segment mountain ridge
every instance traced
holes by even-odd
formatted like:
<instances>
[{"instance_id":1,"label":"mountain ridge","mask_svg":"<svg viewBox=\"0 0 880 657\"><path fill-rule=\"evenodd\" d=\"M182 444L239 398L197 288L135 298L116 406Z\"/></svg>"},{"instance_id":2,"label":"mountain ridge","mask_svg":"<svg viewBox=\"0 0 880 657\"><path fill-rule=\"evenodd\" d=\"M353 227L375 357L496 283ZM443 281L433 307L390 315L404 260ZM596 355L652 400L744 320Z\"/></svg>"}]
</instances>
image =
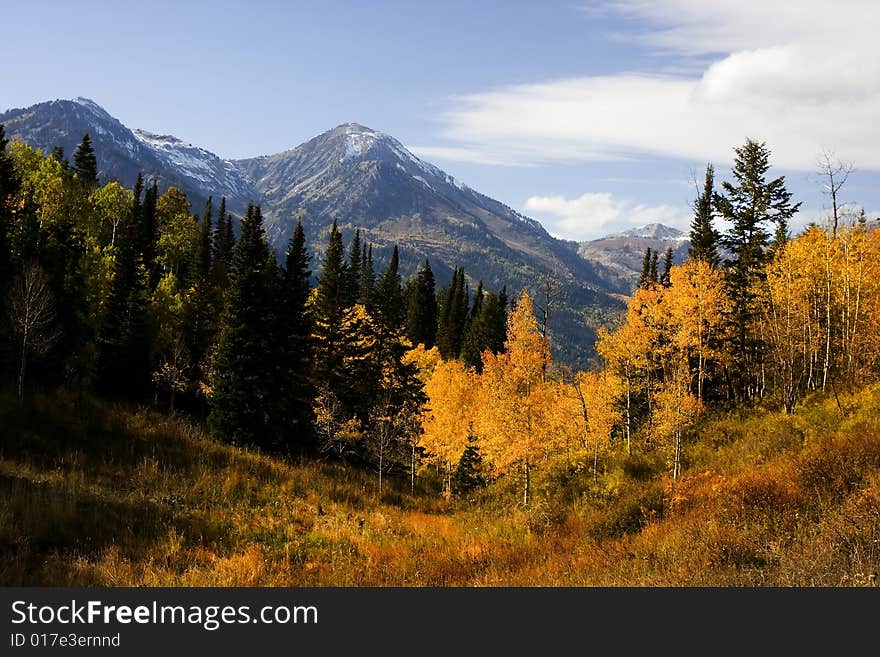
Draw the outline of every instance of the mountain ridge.
<instances>
[{"instance_id":1,"label":"mountain ridge","mask_svg":"<svg viewBox=\"0 0 880 657\"><path fill-rule=\"evenodd\" d=\"M226 159L172 135L128 128L91 99L46 101L0 114L9 136L46 151L59 144L70 157L85 131L91 133L102 180L116 179L130 187L139 171L158 180L162 191L172 185L185 191L196 212L207 197L226 195L229 211L241 215L249 202L261 203L269 244L280 254L284 252L297 219L302 219L313 255L322 254L330 226L335 220L349 240L357 228L374 247L378 267L383 264L394 244L400 245L401 274L410 276L427 258L431 263L440 287L448 281L454 267L463 266L473 289L480 278L488 290L506 286L511 294L527 288L539 301L543 282L552 278L561 290L549 329L560 354L572 363L590 360L596 328L613 320L623 309L620 297L631 290L627 277L578 244L552 237L541 223L465 185L436 166L412 154L395 137L354 122L338 125L295 147L274 154L235 160ZM313 257L313 269L320 270L320 257Z\"/></svg>"}]
</instances>

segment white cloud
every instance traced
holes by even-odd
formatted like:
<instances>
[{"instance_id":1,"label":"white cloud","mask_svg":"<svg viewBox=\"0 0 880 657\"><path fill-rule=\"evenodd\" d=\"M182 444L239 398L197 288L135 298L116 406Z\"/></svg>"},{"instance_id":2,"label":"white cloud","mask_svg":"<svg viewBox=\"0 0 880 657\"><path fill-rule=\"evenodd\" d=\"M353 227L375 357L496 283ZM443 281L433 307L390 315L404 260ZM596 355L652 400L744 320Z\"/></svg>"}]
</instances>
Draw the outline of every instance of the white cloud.
<instances>
[{"instance_id":1,"label":"white cloud","mask_svg":"<svg viewBox=\"0 0 880 657\"><path fill-rule=\"evenodd\" d=\"M652 223L661 223L685 230L690 222L690 210L667 205L652 206L616 198L609 192L596 193L586 193L576 198L570 199L560 196L532 196L525 201L524 210L538 218L550 233L560 238L581 241L592 239L615 232Z\"/></svg>"},{"instance_id":2,"label":"white cloud","mask_svg":"<svg viewBox=\"0 0 880 657\"><path fill-rule=\"evenodd\" d=\"M635 0L612 3L607 9L637 17L651 28L628 37L681 57L715 55L714 61L697 75L632 72L613 75L566 78L505 87L453 98L451 109L442 116L449 145L421 148L425 154L442 147L448 159L488 160L493 163L526 164L618 158L642 154L727 163L732 159L733 149L748 137L766 141L773 152L773 163L790 169L813 170L819 149L830 148L862 169L880 170L880 59L874 37L880 21L880 3L875 0L799 1L761 0L711 3L704 0Z\"/></svg>"}]
</instances>

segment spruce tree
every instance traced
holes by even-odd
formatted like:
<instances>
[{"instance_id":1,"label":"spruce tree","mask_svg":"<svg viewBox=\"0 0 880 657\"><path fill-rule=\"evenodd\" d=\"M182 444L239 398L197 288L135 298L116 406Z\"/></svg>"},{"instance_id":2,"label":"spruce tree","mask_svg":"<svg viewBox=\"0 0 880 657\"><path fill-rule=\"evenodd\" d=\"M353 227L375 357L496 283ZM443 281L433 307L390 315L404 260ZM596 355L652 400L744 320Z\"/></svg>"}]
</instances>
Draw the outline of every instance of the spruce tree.
<instances>
[{"instance_id":1,"label":"spruce tree","mask_svg":"<svg viewBox=\"0 0 880 657\"><path fill-rule=\"evenodd\" d=\"M736 390L741 399L751 399L758 395L762 386L760 369L763 356L763 346L759 337L752 331L753 320L757 312L755 305L755 283L762 280L765 266L769 259L770 225L775 223L784 235L789 220L798 210L800 203L792 204L783 176L768 181L767 176L770 166L770 151L765 144L748 139L744 145L736 148L732 182L725 181L722 185L723 193L713 195L714 203L720 216L730 224L730 228L723 236L721 242L732 256L727 263L727 285L732 304L731 320L733 332L735 361L733 368Z\"/></svg>"},{"instance_id":2,"label":"spruce tree","mask_svg":"<svg viewBox=\"0 0 880 657\"><path fill-rule=\"evenodd\" d=\"M375 277L372 252L372 244L368 248L366 243L364 243L362 249L361 268L360 273L358 297L358 302L364 305L368 310L372 310L375 293Z\"/></svg>"},{"instance_id":3,"label":"spruce tree","mask_svg":"<svg viewBox=\"0 0 880 657\"><path fill-rule=\"evenodd\" d=\"M427 259L418 273L408 303L406 323L406 333L408 338L413 345L423 344L426 349L432 348L435 344L437 329L437 306L434 274Z\"/></svg>"},{"instance_id":4,"label":"spruce tree","mask_svg":"<svg viewBox=\"0 0 880 657\"><path fill-rule=\"evenodd\" d=\"M97 164L96 156L92 146L90 135L87 131L83 136L82 140L74 155L74 171L77 175L81 185L87 190L91 190L97 187L99 183L98 179Z\"/></svg>"},{"instance_id":5,"label":"spruce tree","mask_svg":"<svg viewBox=\"0 0 880 657\"><path fill-rule=\"evenodd\" d=\"M484 300L482 312L485 317L487 335L486 345L495 355L504 351L507 334L508 299L505 285L499 293L489 293Z\"/></svg>"},{"instance_id":6,"label":"spruce tree","mask_svg":"<svg viewBox=\"0 0 880 657\"><path fill-rule=\"evenodd\" d=\"M461 496L470 493L479 488L485 487L487 482L484 470L482 456L475 437L469 435L467 447L462 453L451 480L452 493Z\"/></svg>"},{"instance_id":7,"label":"spruce tree","mask_svg":"<svg viewBox=\"0 0 880 657\"><path fill-rule=\"evenodd\" d=\"M233 255L227 301L221 320L220 334L212 365L212 396L209 425L218 437L236 444L276 446L277 442L271 432L270 419L275 417L273 406L276 400L274 386L277 380L277 351L272 330L265 329L274 326L274 300L276 267L268 249L259 206L249 206Z\"/></svg>"},{"instance_id":8,"label":"spruce tree","mask_svg":"<svg viewBox=\"0 0 880 657\"><path fill-rule=\"evenodd\" d=\"M652 249L647 246L643 259L639 283L639 287L645 287L651 282L650 271Z\"/></svg>"},{"instance_id":9,"label":"spruce tree","mask_svg":"<svg viewBox=\"0 0 880 657\"><path fill-rule=\"evenodd\" d=\"M443 289L440 294L438 316L438 326L436 343L442 357L447 360L459 358L468 314L468 298L463 268L456 268L449 286Z\"/></svg>"},{"instance_id":10,"label":"spruce tree","mask_svg":"<svg viewBox=\"0 0 880 657\"><path fill-rule=\"evenodd\" d=\"M671 247L667 247L664 253L664 259L662 273L660 277L660 282L662 286L667 287L670 285L670 275L673 264L673 252Z\"/></svg>"},{"instance_id":11,"label":"spruce tree","mask_svg":"<svg viewBox=\"0 0 880 657\"><path fill-rule=\"evenodd\" d=\"M150 384L149 332L147 314L146 273L139 250L140 224L135 221L135 206L121 226L117 236L113 277L105 316L98 339L99 358L98 363L98 388L105 394L138 399L146 395Z\"/></svg>"},{"instance_id":12,"label":"spruce tree","mask_svg":"<svg viewBox=\"0 0 880 657\"><path fill-rule=\"evenodd\" d=\"M720 236L713 226L714 198L714 165L708 164L706 170L703 190L698 196L694 205L695 214L691 224L689 256L691 259L705 262L713 267L717 266L719 262L718 247Z\"/></svg>"},{"instance_id":13,"label":"spruce tree","mask_svg":"<svg viewBox=\"0 0 880 657\"><path fill-rule=\"evenodd\" d=\"M159 279L159 267L156 257L158 236L157 217L156 213L158 197L158 181L154 178L152 183L145 193L141 211L140 233L139 237L140 249L148 274L150 289L155 289Z\"/></svg>"},{"instance_id":14,"label":"spruce tree","mask_svg":"<svg viewBox=\"0 0 880 657\"><path fill-rule=\"evenodd\" d=\"M194 281L199 285L207 285L211 271L212 261L212 232L212 222L213 212L212 197L209 196L205 204L203 212L198 229L198 236L193 257L193 271Z\"/></svg>"},{"instance_id":15,"label":"spruce tree","mask_svg":"<svg viewBox=\"0 0 880 657\"><path fill-rule=\"evenodd\" d=\"M51 157L61 164L64 172L66 173L69 171L70 165L69 161L64 156L64 151L63 146L57 145L52 148L50 153L50 157Z\"/></svg>"},{"instance_id":16,"label":"spruce tree","mask_svg":"<svg viewBox=\"0 0 880 657\"><path fill-rule=\"evenodd\" d=\"M482 286L478 284L478 295L475 295L474 305L477 309L476 313L472 311L463 342L461 353L461 358L464 364L475 369L478 373L482 373L482 353L488 349L494 354L501 353L504 349L507 328L506 301L506 291L495 293L491 291L482 291Z\"/></svg>"},{"instance_id":17,"label":"spruce tree","mask_svg":"<svg viewBox=\"0 0 880 657\"><path fill-rule=\"evenodd\" d=\"M394 330L400 327L404 319L403 314L404 310L401 280L399 273L399 258L398 249L395 244L389 262L378 283L375 303L380 320L388 330Z\"/></svg>"},{"instance_id":18,"label":"spruce tree","mask_svg":"<svg viewBox=\"0 0 880 657\"><path fill-rule=\"evenodd\" d=\"M651 256L649 272L649 281L653 283L659 282L658 271L658 253L656 250L652 252Z\"/></svg>"},{"instance_id":19,"label":"spruce tree","mask_svg":"<svg viewBox=\"0 0 880 657\"><path fill-rule=\"evenodd\" d=\"M289 451L303 448L310 435L311 415L310 402L313 396L311 381L312 355L312 323L307 308L310 291L311 272L309 268L310 257L306 245L305 236L301 221L298 221L288 246L277 315L279 319L278 339L281 347L282 365L280 369L281 379L278 383L277 393L283 403L284 433Z\"/></svg>"},{"instance_id":20,"label":"spruce tree","mask_svg":"<svg viewBox=\"0 0 880 657\"><path fill-rule=\"evenodd\" d=\"M346 306L346 269L342 236L334 220L329 236L322 272L318 282L314 304L315 366L314 371L316 382L326 384L338 396L343 397L340 393L345 381L343 338L343 317Z\"/></svg>"},{"instance_id":21,"label":"spruce tree","mask_svg":"<svg viewBox=\"0 0 880 657\"><path fill-rule=\"evenodd\" d=\"M358 302L361 272L362 266L362 248L360 236L360 229L357 229L351 243L349 251L349 258L346 276L346 304L350 306Z\"/></svg>"},{"instance_id":22,"label":"spruce tree","mask_svg":"<svg viewBox=\"0 0 880 657\"><path fill-rule=\"evenodd\" d=\"M465 333L462 341L461 358L465 365L475 368L481 372L481 353L487 346L487 328L484 315L482 311L484 301L483 282L479 280L465 329Z\"/></svg>"},{"instance_id":23,"label":"spruce tree","mask_svg":"<svg viewBox=\"0 0 880 657\"><path fill-rule=\"evenodd\" d=\"M217 320L219 301L212 271L212 198L208 197L198 226L198 232L192 259L192 280L186 306L186 342L192 362L196 390L202 390L202 384L207 384L209 373L208 355L215 338L218 326Z\"/></svg>"}]
</instances>

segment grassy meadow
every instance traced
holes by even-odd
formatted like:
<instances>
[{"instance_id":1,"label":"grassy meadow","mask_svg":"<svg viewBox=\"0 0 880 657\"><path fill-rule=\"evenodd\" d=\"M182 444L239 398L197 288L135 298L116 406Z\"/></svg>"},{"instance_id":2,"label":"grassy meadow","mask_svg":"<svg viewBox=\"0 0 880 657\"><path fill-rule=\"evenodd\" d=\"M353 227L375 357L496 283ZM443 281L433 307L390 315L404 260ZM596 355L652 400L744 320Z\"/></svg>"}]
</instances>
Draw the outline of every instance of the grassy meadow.
<instances>
[{"instance_id":1,"label":"grassy meadow","mask_svg":"<svg viewBox=\"0 0 880 657\"><path fill-rule=\"evenodd\" d=\"M440 478L427 471L411 494L409 478L392 479L380 498L371 472L333 462L291 462L216 442L192 422L140 408L79 399L62 391L34 396L21 407L11 394L0 399L0 585L149 586L730 586L877 586L880 569L880 386L839 397L814 397L791 415L761 409L708 417L691 429L686 439L684 475L674 483L662 456L637 443L631 458L616 450L603 454L601 475L566 463L540 463L533 474L534 500L528 509L520 507L519 481L504 476L469 499L442 499Z\"/></svg>"}]
</instances>

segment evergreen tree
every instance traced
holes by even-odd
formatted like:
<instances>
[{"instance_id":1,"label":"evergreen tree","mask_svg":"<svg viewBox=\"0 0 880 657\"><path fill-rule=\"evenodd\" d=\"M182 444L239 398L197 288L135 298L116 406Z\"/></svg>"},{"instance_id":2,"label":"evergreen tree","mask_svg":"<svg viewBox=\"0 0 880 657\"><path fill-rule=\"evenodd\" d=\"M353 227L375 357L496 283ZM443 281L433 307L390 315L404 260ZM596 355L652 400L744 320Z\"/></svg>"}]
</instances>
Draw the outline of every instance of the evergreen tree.
<instances>
[{"instance_id":1,"label":"evergreen tree","mask_svg":"<svg viewBox=\"0 0 880 657\"><path fill-rule=\"evenodd\" d=\"M150 386L150 371L149 332L147 316L146 272L138 249L140 228L135 211L139 204L135 204L126 220L121 225L117 236L114 272L105 317L98 340L99 357L98 366L98 387L102 392L115 396L126 396L137 399L146 395Z\"/></svg>"},{"instance_id":2,"label":"evergreen tree","mask_svg":"<svg viewBox=\"0 0 880 657\"><path fill-rule=\"evenodd\" d=\"M379 318L383 325L390 330L396 330L403 322L403 315L404 309L401 280L398 270L399 266L399 258L398 249L395 245L388 265L381 276L377 286L377 296L375 304L377 309Z\"/></svg>"},{"instance_id":3,"label":"evergreen tree","mask_svg":"<svg viewBox=\"0 0 880 657\"><path fill-rule=\"evenodd\" d=\"M481 354L487 345L487 328L482 310L484 301L483 282L479 280L465 329L460 356L465 365L475 368L481 372Z\"/></svg>"},{"instance_id":4,"label":"evergreen tree","mask_svg":"<svg viewBox=\"0 0 880 657\"><path fill-rule=\"evenodd\" d=\"M717 250L719 239L719 234L713 227L714 195L714 166L708 163L706 171L703 191L698 196L694 206L695 214L691 224L689 258L705 262L714 267L718 265L719 259Z\"/></svg>"},{"instance_id":5,"label":"evergreen tree","mask_svg":"<svg viewBox=\"0 0 880 657\"><path fill-rule=\"evenodd\" d=\"M496 293L482 290L482 286L478 284L478 289L474 301L475 313L472 309L462 346L461 359L465 365L474 368L478 373L482 373L482 353L488 349L495 355L503 351L506 338L507 323L506 308L506 292Z\"/></svg>"},{"instance_id":6,"label":"evergreen tree","mask_svg":"<svg viewBox=\"0 0 880 657\"><path fill-rule=\"evenodd\" d=\"M233 255L227 299L221 322L220 335L212 365L212 382L213 394L208 424L218 436L233 443L275 446L276 442L270 431L270 421L275 415L272 405L275 399L273 387L277 380L277 362L273 331L267 331L266 326L274 326L274 301L276 267L268 249L259 206L249 206Z\"/></svg>"},{"instance_id":7,"label":"evergreen tree","mask_svg":"<svg viewBox=\"0 0 880 657\"><path fill-rule=\"evenodd\" d=\"M358 302L364 305L368 310L372 310L375 293L375 277L372 252L372 244L368 248L366 243L364 243L362 249L361 268L360 273L358 297Z\"/></svg>"},{"instance_id":8,"label":"evergreen tree","mask_svg":"<svg viewBox=\"0 0 880 657\"><path fill-rule=\"evenodd\" d=\"M639 287L645 287L652 281L651 276L651 271L652 249L647 247L644 254L641 273L639 283Z\"/></svg>"},{"instance_id":9,"label":"evergreen tree","mask_svg":"<svg viewBox=\"0 0 880 657\"><path fill-rule=\"evenodd\" d=\"M9 342L6 332L7 326L5 319L5 304L13 275L11 258L9 229L12 223L12 217L13 197L18 193L18 183L13 166L12 160L6 148L8 143L6 138L4 125L0 123L0 372L4 364L5 359L12 355L4 352Z\"/></svg>"},{"instance_id":10,"label":"evergreen tree","mask_svg":"<svg viewBox=\"0 0 880 657\"><path fill-rule=\"evenodd\" d=\"M69 160L64 157L64 150L62 146L57 145L52 148L50 153L50 157L51 157L61 164L63 169L65 173L69 171L70 165Z\"/></svg>"},{"instance_id":11,"label":"evergreen tree","mask_svg":"<svg viewBox=\"0 0 880 657\"><path fill-rule=\"evenodd\" d=\"M192 283L189 289L186 307L186 342L192 362L195 390L202 390L207 383L209 376L209 353L218 329L217 320L219 301L212 271L212 199L210 195L205 204L202 216L198 225L198 233L192 258Z\"/></svg>"},{"instance_id":12,"label":"evergreen tree","mask_svg":"<svg viewBox=\"0 0 880 657\"><path fill-rule=\"evenodd\" d=\"M660 280L661 285L668 288L670 284L670 274L673 264L673 252L671 247L667 247L664 254L663 268Z\"/></svg>"},{"instance_id":13,"label":"evergreen tree","mask_svg":"<svg viewBox=\"0 0 880 657\"><path fill-rule=\"evenodd\" d=\"M791 195L785 188L784 175L768 181L770 151L765 144L748 139L744 145L736 148L733 172L734 182L725 181L722 186L723 193L714 195L714 202L720 216L731 225L722 238L722 245L731 253L731 259L726 263L728 291L733 305L731 316L734 339L734 352L736 359L733 369L736 380L735 387L741 398L752 399L760 392L760 365L763 355L763 344L750 328L758 310L755 306L755 283L762 280L770 254L768 247L770 240L769 225L774 223L785 232L789 220L797 211L801 203L791 204Z\"/></svg>"},{"instance_id":14,"label":"evergreen tree","mask_svg":"<svg viewBox=\"0 0 880 657\"><path fill-rule=\"evenodd\" d=\"M87 190L92 190L98 186L97 162L95 153L92 146L90 135L87 131L83 136L82 140L74 156L74 171L77 175L81 185Z\"/></svg>"},{"instance_id":15,"label":"evergreen tree","mask_svg":"<svg viewBox=\"0 0 880 657\"><path fill-rule=\"evenodd\" d=\"M234 237L232 233L231 219L226 210L226 199L224 195L221 200L218 210L217 219L212 238L213 246L212 256L214 281L218 291L227 289L229 272L234 245Z\"/></svg>"},{"instance_id":16,"label":"evergreen tree","mask_svg":"<svg viewBox=\"0 0 880 657\"><path fill-rule=\"evenodd\" d=\"M459 358L468 314L468 299L463 268L455 268L450 285L442 290L439 298L438 325L436 343L442 357L447 360Z\"/></svg>"},{"instance_id":17,"label":"evergreen tree","mask_svg":"<svg viewBox=\"0 0 880 657\"><path fill-rule=\"evenodd\" d=\"M487 482L484 470L480 449L475 437L469 435L467 447L463 451L452 477L451 484L452 492L456 495L462 496L486 486Z\"/></svg>"},{"instance_id":18,"label":"evergreen tree","mask_svg":"<svg viewBox=\"0 0 880 657\"><path fill-rule=\"evenodd\" d=\"M659 282L658 271L658 253L656 250L652 252L651 257L649 272L649 278L650 282L655 283Z\"/></svg>"},{"instance_id":19,"label":"evergreen tree","mask_svg":"<svg viewBox=\"0 0 880 657\"><path fill-rule=\"evenodd\" d=\"M469 321L472 322L481 314L484 292L482 278L478 282L478 286L473 298L473 302L470 310Z\"/></svg>"},{"instance_id":20,"label":"evergreen tree","mask_svg":"<svg viewBox=\"0 0 880 657\"><path fill-rule=\"evenodd\" d=\"M277 393L283 404L281 416L285 425L281 430L287 439L288 449L295 449L303 447L310 433L312 388L311 383L312 351L312 322L307 310L307 304L310 292L310 259L301 222L298 221L288 247L277 315L279 319L279 329L277 333L282 353L281 379L277 386Z\"/></svg>"},{"instance_id":21,"label":"evergreen tree","mask_svg":"<svg viewBox=\"0 0 880 657\"><path fill-rule=\"evenodd\" d=\"M212 259L212 217L213 213L212 198L209 196L205 204L202 216L199 225L198 237L193 258L193 274L195 282L199 285L207 285L211 271Z\"/></svg>"},{"instance_id":22,"label":"evergreen tree","mask_svg":"<svg viewBox=\"0 0 880 657\"><path fill-rule=\"evenodd\" d=\"M338 396L342 398L341 390L345 382L343 338L343 318L346 305L346 269L342 237L335 220L330 232L321 275L317 287L313 311L314 315L315 357L315 378L317 382L325 384Z\"/></svg>"},{"instance_id":23,"label":"evergreen tree","mask_svg":"<svg viewBox=\"0 0 880 657\"><path fill-rule=\"evenodd\" d=\"M150 289L154 289L159 279L159 267L156 259L158 234L157 223L158 184L156 178L145 192L141 212L140 232L139 241L142 258L148 272Z\"/></svg>"},{"instance_id":24,"label":"evergreen tree","mask_svg":"<svg viewBox=\"0 0 880 657\"><path fill-rule=\"evenodd\" d=\"M350 306L358 302L362 264L362 248L360 236L360 229L357 229L351 243L349 253L349 259L346 278L346 304Z\"/></svg>"},{"instance_id":25,"label":"evergreen tree","mask_svg":"<svg viewBox=\"0 0 880 657\"><path fill-rule=\"evenodd\" d=\"M423 344L427 350L435 345L437 329L437 306L434 275L427 258L424 264L417 274L409 300L407 311L406 326L406 333L408 338L413 345Z\"/></svg>"}]
</instances>

